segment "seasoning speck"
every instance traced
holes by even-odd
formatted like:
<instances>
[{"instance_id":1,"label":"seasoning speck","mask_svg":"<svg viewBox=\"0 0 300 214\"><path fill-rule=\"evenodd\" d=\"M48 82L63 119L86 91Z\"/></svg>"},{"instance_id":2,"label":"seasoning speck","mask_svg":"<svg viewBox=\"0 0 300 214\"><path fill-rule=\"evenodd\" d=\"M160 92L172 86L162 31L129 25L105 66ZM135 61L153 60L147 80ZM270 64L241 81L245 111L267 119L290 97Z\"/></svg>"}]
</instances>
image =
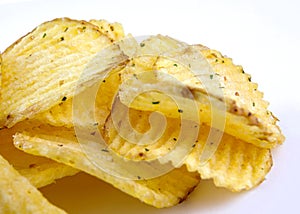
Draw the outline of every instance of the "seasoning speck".
<instances>
[{"instance_id":1,"label":"seasoning speck","mask_svg":"<svg viewBox=\"0 0 300 214\"><path fill-rule=\"evenodd\" d=\"M153 101L152 104L155 104L153 105L158 104L161 102L159 101Z\"/></svg>"}]
</instances>

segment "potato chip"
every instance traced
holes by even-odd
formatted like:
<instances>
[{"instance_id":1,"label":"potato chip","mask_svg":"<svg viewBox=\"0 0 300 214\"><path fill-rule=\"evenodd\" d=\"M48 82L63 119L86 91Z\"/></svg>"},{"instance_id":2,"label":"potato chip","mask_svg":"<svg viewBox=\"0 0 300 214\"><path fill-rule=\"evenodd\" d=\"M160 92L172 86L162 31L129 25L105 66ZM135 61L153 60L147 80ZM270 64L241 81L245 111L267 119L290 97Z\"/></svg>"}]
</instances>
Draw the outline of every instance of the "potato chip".
<instances>
[{"instance_id":1,"label":"potato chip","mask_svg":"<svg viewBox=\"0 0 300 214\"><path fill-rule=\"evenodd\" d=\"M53 107L49 110L34 116L34 120L38 121L55 126L62 126L70 128L74 126L73 115L73 99L71 98ZM110 38L111 42L115 42L119 41L124 38L125 34L122 25L118 23L110 23L104 20L97 20L93 19L88 21L96 26L97 26L101 33L105 35ZM103 106L103 102L108 102L111 93L109 93L110 91L114 94L117 89L119 84L120 84L114 73L117 71L110 72L115 76L111 78L109 74L105 79L105 83L100 86L100 92L98 96L97 103L98 101L99 106ZM76 125L86 126L85 121L80 121L81 124ZM98 109L98 106L96 106L98 113L103 111L103 109ZM106 104L105 108L107 109L110 105ZM103 119L107 118L104 115ZM120 69L119 67L114 70ZM100 123L100 121L97 122Z\"/></svg>"},{"instance_id":2,"label":"potato chip","mask_svg":"<svg viewBox=\"0 0 300 214\"><path fill-rule=\"evenodd\" d=\"M244 190L248 190L255 187L261 183L265 178L272 166L272 158L270 149L260 148L237 139L227 134L223 134L222 140L217 150L211 158L205 163L201 163L200 159L205 145L213 142L207 142L207 139L209 131L209 127L203 126L200 129L200 134L194 149L188 157L185 163L190 171L197 170L200 174L202 179L212 179L217 187L224 187L232 191L237 192Z\"/></svg>"},{"instance_id":3,"label":"potato chip","mask_svg":"<svg viewBox=\"0 0 300 214\"><path fill-rule=\"evenodd\" d=\"M284 137L276 123L277 119L267 109L268 103L262 99L263 94L257 90L257 84L252 83L249 75L244 73L241 66L237 66L232 63L231 59L223 57L219 52L207 49L202 46L189 46L167 37L157 36L142 42L141 53L145 55L134 58L121 74L122 80L122 84L119 95L122 102L128 106L139 110L152 111L158 110L168 116L173 117L178 117L178 103L171 102L166 95L161 95L161 93L167 91L170 98L178 97L181 90L183 90L180 96L181 101L187 109L180 109L188 113L194 112L188 107L197 101L199 108L201 122L211 126L212 105L219 106L224 100L226 105L226 120L225 132L242 140L264 148L270 148L284 141ZM196 52L200 53L204 56L200 64L201 74L195 74L191 71L190 64L186 65L189 62L194 60ZM186 97L186 91L175 81L185 84L194 97ZM175 77L176 81L166 78L162 79L160 73L168 74ZM155 86L157 90L143 93L151 84ZM145 77L145 71L150 71L156 75ZM208 64L205 59L209 62L213 72L206 72ZM158 102L160 105L154 104ZM222 113L220 110L220 117Z\"/></svg>"},{"instance_id":4,"label":"potato chip","mask_svg":"<svg viewBox=\"0 0 300 214\"><path fill-rule=\"evenodd\" d=\"M199 181L199 177L198 173L192 172L188 172L185 167L178 169L176 169L160 177L147 180L140 178L138 180L124 179L116 177L101 170L88 158L77 141L72 131L58 129L55 133L52 129L52 133L47 133L47 130L35 130L31 133L27 132L16 134L14 141L16 147L31 154L45 156L57 161L79 169L99 178L109 183L128 194L139 199L144 202L159 208L173 206L183 201L195 187Z\"/></svg>"},{"instance_id":5,"label":"potato chip","mask_svg":"<svg viewBox=\"0 0 300 214\"><path fill-rule=\"evenodd\" d=\"M98 27L87 22L61 18L42 24L7 49L2 56L2 97L0 121L0 127L3 126L11 127L18 122L32 117L38 113L45 111L73 97L74 93L78 93L88 87L94 84L102 73L114 67L127 58L122 52L117 45L113 45L110 39L99 31ZM94 63L97 59L99 63Z\"/></svg>"},{"instance_id":6,"label":"potato chip","mask_svg":"<svg viewBox=\"0 0 300 214\"><path fill-rule=\"evenodd\" d=\"M26 178L21 176L0 154L0 213L39 213L43 210L43 213L66 213L60 209L49 203L37 189L33 186L30 183Z\"/></svg>"},{"instance_id":7,"label":"potato chip","mask_svg":"<svg viewBox=\"0 0 300 214\"><path fill-rule=\"evenodd\" d=\"M56 162L50 159L42 157L30 155L15 148L13 144L13 135L18 131L26 130L30 130L32 125L23 123L21 123L16 126L10 129L0 130L0 153L18 172L29 180L35 187L39 188L45 186L54 182L58 179L76 174L79 170L73 168Z\"/></svg>"},{"instance_id":8,"label":"potato chip","mask_svg":"<svg viewBox=\"0 0 300 214\"><path fill-rule=\"evenodd\" d=\"M260 148L237 139L227 134L224 134L217 150L210 158L207 162L202 162L201 157L206 144L212 144L215 142L207 142L210 131L209 127L201 124L198 138L192 144L191 153L187 154L187 158L184 162L187 166L189 171L198 171L202 179L213 179L217 187L224 187L233 191L239 191L251 189L261 183L271 168L272 164L272 157L269 149ZM172 150L181 132L187 132L181 129L182 120L173 118L167 118L167 125L162 136L157 142L146 144L133 143L121 137L117 131L110 117L105 125L106 141L110 148L117 152L121 155L129 159L134 159L138 160L159 158ZM149 124L148 120L150 112L131 110L130 117L132 128L139 132L143 133L149 129Z\"/></svg>"}]
</instances>

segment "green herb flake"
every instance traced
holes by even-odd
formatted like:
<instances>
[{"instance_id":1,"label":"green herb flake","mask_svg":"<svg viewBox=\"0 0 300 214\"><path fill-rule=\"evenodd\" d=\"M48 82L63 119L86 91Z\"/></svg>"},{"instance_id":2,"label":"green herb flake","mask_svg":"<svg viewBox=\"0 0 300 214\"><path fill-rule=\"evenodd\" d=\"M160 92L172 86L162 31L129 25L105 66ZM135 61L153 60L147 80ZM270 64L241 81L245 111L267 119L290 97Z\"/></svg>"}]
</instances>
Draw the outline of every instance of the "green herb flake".
<instances>
[{"instance_id":1,"label":"green herb flake","mask_svg":"<svg viewBox=\"0 0 300 214\"><path fill-rule=\"evenodd\" d=\"M252 103L253 107L255 107L255 102Z\"/></svg>"},{"instance_id":2,"label":"green herb flake","mask_svg":"<svg viewBox=\"0 0 300 214\"><path fill-rule=\"evenodd\" d=\"M64 31L65 32L67 32L69 28L67 26Z\"/></svg>"},{"instance_id":3,"label":"green herb flake","mask_svg":"<svg viewBox=\"0 0 300 214\"><path fill-rule=\"evenodd\" d=\"M152 104L155 104L153 105L158 104L161 102L159 101L153 101Z\"/></svg>"},{"instance_id":4,"label":"green herb flake","mask_svg":"<svg viewBox=\"0 0 300 214\"><path fill-rule=\"evenodd\" d=\"M106 149L103 149L100 151L105 152L110 152Z\"/></svg>"},{"instance_id":5,"label":"green herb flake","mask_svg":"<svg viewBox=\"0 0 300 214\"><path fill-rule=\"evenodd\" d=\"M210 78L211 79L213 79L213 75L211 73Z\"/></svg>"},{"instance_id":6,"label":"green herb flake","mask_svg":"<svg viewBox=\"0 0 300 214\"><path fill-rule=\"evenodd\" d=\"M84 27L81 29L85 30L86 28L86 26L82 26Z\"/></svg>"},{"instance_id":7,"label":"green herb flake","mask_svg":"<svg viewBox=\"0 0 300 214\"><path fill-rule=\"evenodd\" d=\"M146 45L144 43L140 43L140 47L144 47Z\"/></svg>"},{"instance_id":8,"label":"green herb flake","mask_svg":"<svg viewBox=\"0 0 300 214\"><path fill-rule=\"evenodd\" d=\"M42 38L45 38L47 35L48 34L44 33Z\"/></svg>"},{"instance_id":9,"label":"green herb flake","mask_svg":"<svg viewBox=\"0 0 300 214\"><path fill-rule=\"evenodd\" d=\"M147 148L145 148L145 151L148 152L150 150Z\"/></svg>"},{"instance_id":10,"label":"green herb flake","mask_svg":"<svg viewBox=\"0 0 300 214\"><path fill-rule=\"evenodd\" d=\"M177 67L179 66L175 63L174 62L173 66Z\"/></svg>"},{"instance_id":11,"label":"green herb flake","mask_svg":"<svg viewBox=\"0 0 300 214\"><path fill-rule=\"evenodd\" d=\"M67 97L64 96L62 99L63 102L67 100Z\"/></svg>"}]
</instances>

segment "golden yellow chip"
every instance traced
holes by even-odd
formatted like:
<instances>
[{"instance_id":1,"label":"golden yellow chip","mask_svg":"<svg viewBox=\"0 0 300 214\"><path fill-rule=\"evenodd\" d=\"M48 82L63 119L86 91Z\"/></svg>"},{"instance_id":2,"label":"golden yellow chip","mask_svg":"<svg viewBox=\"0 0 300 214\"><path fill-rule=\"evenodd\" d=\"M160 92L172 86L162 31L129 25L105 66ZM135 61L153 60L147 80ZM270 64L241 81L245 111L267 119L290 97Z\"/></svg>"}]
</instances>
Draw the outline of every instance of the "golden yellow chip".
<instances>
[{"instance_id":1,"label":"golden yellow chip","mask_svg":"<svg viewBox=\"0 0 300 214\"><path fill-rule=\"evenodd\" d=\"M66 213L60 209L49 203L37 189L24 177L19 174L0 154L0 213L32 213L32 214L41 212L46 213L54 213L52 214L61 213Z\"/></svg>"},{"instance_id":2,"label":"golden yellow chip","mask_svg":"<svg viewBox=\"0 0 300 214\"><path fill-rule=\"evenodd\" d=\"M132 196L137 198L146 203L159 208L173 206L183 201L195 187L199 181L199 177L198 173L192 172L188 172L184 166L159 177L147 180L138 177L138 180L119 178L113 175L107 173L102 170L90 159L86 155L79 143L78 143L73 131L59 128L57 131L51 129L51 133L46 130L35 130L32 132L27 132L16 134L14 141L16 147L31 154L44 156L86 172L103 180L111 184L117 188ZM108 151L102 151L104 155Z\"/></svg>"},{"instance_id":3,"label":"golden yellow chip","mask_svg":"<svg viewBox=\"0 0 300 214\"><path fill-rule=\"evenodd\" d=\"M55 126L62 126L70 128L74 126L73 115L73 98L71 98L53 107L49 110L41 113L35 116L34 115L34 120L38 121ZM102 109L104 108L106 109L110 106L109 102L105 107L103 103L105 103L112 99L112 97L117 89L120 82L115 73L122 68L116 68L115 71L112 71L111 74L106 77L104 83L100 86L99 93L97 99L97 104L96 106L98 115L105 110ZM99 30L105 35L110 38L111 42L116 42L124 38L124 31L122 25L118 23L110 23L104 20L93 20L88 21L98 27ZM89 125L81 120L79 125L84 126ZM105 116L102 117L102 120L107 117L107 113L104 113ZM103 124L103 120L102 123L100 117L98 123ZM99 108L101 105L103 108ZM79 111L84 112L85 111Z\"/></svg>"},{"instance_id":4,"label":"golden yellow chip","mask_svg":"<svg viewBox=\"0 0 300 214\"><path fill-rule=\"evenodd\" d=\"M193 171L197 170L200 174L202 179L212 179L217 187L224 187L232 191L237 192L244 190L248 190L260 184L265 178L272 166L272 157L270 149L260 148L237 139L227 134L223 134L222 140L218 148L214 154L206 163L202 163L200 159L204 148L206 144L212 143L207 141L209 131L209 127L201 126L198 141L195 145L195 147L185 162L189 170Z\"/></svg>"},{"instance_id":5,"label":"golden yellow chip","mask_svg":"<svg viewBox=\"0 0 300 214\"><path fill-rule=\"evenodd\" d=\"M183 110L187 114L194 114L196 108L192 108L196 102L201 121L207 125L212 126L212 113L216 114L219 118L224 117L224 123L226 119L225 132L242 140L264 148L270 148L284 141L284 137L276 124L277 120L267 108L269 104L262 99L264 95L257 90L257 84L252 83L249 75L244 73L242 67L234 65L231 59L223 57L219 52L207 49L202 46L189 46L167 37L157 36L149 39L143 42L140 49L142 56L136 57L127 66L121 74L122 80L122 84L119 95L121 102L135 109L147 111L153 111L157 110L170 117L178 117ZM193 71L193 61L196 56L199 58L198 67L200 74ZM225 102L225 112L222 113L222 103ZM153 73L153 75L146 74L146 72ZM179 102L174 102L174 98L176 98ZM179 109L179 104L184 106Z\"/></svg>"},{"instance_id":6,"label":"golden yellow chip","mask_svg":"<svg viewBox=\"0 0 300 214\"><path fill-rule=\"evenodd\" d=\"M35 187L39 188L45 186L54 182L58 179L76 174L79 170L73 168L56 162L50 159L42 157L31 155L24 152L20 151L14 147L13 142L13 135L18 131L26 130L30 130L32 125L23 123L21 123L10 129L0 130L0 153L18 172L29 180Z\"/></svg>"},{"instance_id":7,"label":"golden yellow chip","mask_svg":"<svg viewBox=\"0 0 300 214\"><path fill-rule=\"evenodd\" d=\"M38 113L48 110L52 107L64 102L73 97L74 95L94 84L102 73L114 67L127 58L122 52L117 45L113 45L110 39L99 31L98 27L87 22L62 18L50 21L42 24L8 48L2 55L2 101L0 109L0 127L3 126L11 127L18 122L32 117ZM98 64L93 63L98 60ZM99 59L101 62L99 66Z\"/></svg>"},{"instance_id":8,"label":"golden yellow chip","mask_svg":"<svg viewBox=\"0 0 300 214\"><path fill-rule=\"evenodd\" d=\"M271 168L272 164L272 157L269 149L260 148L237 139L227 134L223 135L219 146L215 153L210 158L207 162L202 162L203 151L207 143L210 147L214 142L208 142L211 129L205 125L192 127L186 130L181 127L184 121L172 118L166 118L167 125L163 131L163 135L155 143L151 143L151 138L144 138L144 140L148 140L148 144L140 144L143 142L131 142L127 139L120 136L120 131L117 131L115 125L123 125L117 122L113 123L111 116L105 125L105 133L107 136L106 141L110 148L122 156L129 159L138 160L161 158L161 156L165 155L173 149L179 139L180 132L191 133L193 128L199 128L199 136L191 144L191 153L187 154L187 158L184 162L187 166L189 171L198 171L202 179L213 179L217 187L224 187L233 191L239 191L251 189L261 183ZM131 139L132 129L143 134L148 130L150 125L148 121L150 112L139 111L131 109L130 114L131 127L126 129L131 130L125 133L126 137ZM125 116L119 114L122 122Z\"/></svg>"}]
</instances>

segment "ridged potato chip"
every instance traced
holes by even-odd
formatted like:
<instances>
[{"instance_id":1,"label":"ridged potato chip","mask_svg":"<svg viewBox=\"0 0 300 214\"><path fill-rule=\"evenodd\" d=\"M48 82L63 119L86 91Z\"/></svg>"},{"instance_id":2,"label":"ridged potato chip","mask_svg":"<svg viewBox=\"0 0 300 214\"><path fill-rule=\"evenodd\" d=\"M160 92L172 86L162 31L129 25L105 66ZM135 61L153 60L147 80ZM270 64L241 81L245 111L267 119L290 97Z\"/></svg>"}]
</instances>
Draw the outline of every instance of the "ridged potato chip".
<instances>
[{"instance_id":1,"label":"ridged potato chip","mask_svg":"<svg viewBox=\"0 0 300 214\"><path fill-rule=\"evenodd\" d=\"M175 169L167 174L163 175L159 177L147 180L142 179L138 180L119 178L105 172L95 165L86 155L74 136L74 132L70 130L61 130L61 128L48 133L47 130L36 130L32 132L25 132L16 134L14 141L16 147L31 154L44 156L81 170L101 179L132 196L146 203L159 208L172 206L184 201L189 194L199 182L199 177L198 173L192 172L188 172L184 166L179 169Z\"/></svg>"},{"instance_id":2,"label":"ridged potato chip","mask_svg":"<svg viewBox=\"0 0 300 214\"><path fill-rule=\"evenodd\" d=\"M24 177L19 174L0 154L0 213L25 213L32 214L41 212L54 214L67 213L62 210L49 203L37 189Z\"/></svg>"},{"instance_id":3,"label":"ridged potato chip","mask_svg":"<svg viewBox=\"0 0 300 214\"><path fill-rule=\"evenodd\" d=\"M90 23L83 21L72 20L67 18L60 18L42 24L5 50L2 56L2 101L0 109L0 127L5 126L10 127L19 122L27 118L31 118L38 113L48 110L52 107L64 102L73 97L75 92L76 94L94 84L100 74L112 68L127 59L117 45L113 45L110 39L99 31L98 27ZM95 67L94 60L101 60L101 64Z\"/></svg>"},{"instance_id":4,"label":"ridged potato chip","mask_svg":"<svg viewBox=\"0 0 300 214\"><path fill-rule=\"evenodd\" d=\"M13 142L13 136L17 131L32 130L34 125L30 123L23 122L13 127L14 128L0 130L0 153L18 172L29 180L35 187L39 188L45 186L54 182L58 179L76 174L79 170L73 168L56 162L48 158L31 155L24 152L20 151L14 147Z\"/></svg>"},{"instance_id":5,"label":"ridged potato chip","mask_svg":"<svg viewBox=\"0 0 300 214\"><path fill-rule=\"evenodd\" d=\"M48 110L44 112L38 114L33 117L34 121L38 121L55 126L62 126L70 128L74 126L73 115L73 98L70 98L64 102L62 102ZM120 78L115 75L123 66L116 68L107 75L102 85L100 85L99 91L97 99L97 105L95 106L97 109L97 115L105 114L99 119L98 123L103 125L104 123L103 121L107 116L106 110L111 106L112 95L116 92L120 83ZM104 20L97 20L93 19L89 21L89 22L97 27L98 30L109 38L110 38L111 42L117 42L124 38L125 34L122 25L118 23L110 23ZM84 126L89 125L84 122L81 119L80 124L75 124L77 125ZM100 105L104 108L99 108ZM80 111L83 113L85 111Z\"/></svg>"},{"instance_id":6,"label":"ridged potato chip","mask_svg":"<svg viewBox=\"0 0 300 214\"><path fill-rule=\"evenodd\" d=\"M121 74L122 82L119 95L122 102L128 106L139 110L152 111L158 110L168 116L173 117L178 117L178 103L173 103L172 98L179 96L180 103L185 104L185 109L180 109L188 114L194 111L190 107L196 102L198 105L201 122L211 125L212 105L218 106L225 101L226 109L226 114L222 115L226 118L225 132L242 140L264 148L271 148L284 141L284 137L276 124L277 120L267 108L269 104L262 99L263 94L257 90L257 84L251 82L250 76L244 72L241 66L237 66L233 64L231 59L223 57L219 52L207 49L202 46L189 46L168 37L156 36L142 42L141 52L141 56L134 58ZM195 56L198 51L201 68L200 73L195 74L189 66L184 64L193 60L193 56ZM178 82L184 84L190 91L194 97L186 97L186 91ZM146 93L140 93L152 85L156 85L156 91L150 91ZM164 78L158 73L167 74L175 78L175 80ZM147 80L145 73L146 71L154 72L156 76L149 75ZM209 65L211 68L211 72L206 72ZM176 95L182 90L181 96ZM168 91L167 95L162 93ZM204 60L208 60L207 64ZM140 92L139 96L136 95Z\"/></svg>"},{"instance_id":7,"label":"ridged potato chip","mask_svg":"<svg viewBox=\"0 0 300 214\"><path fill-rule=\"evenodd\" d=\"M195 144L195 147L185 161L187 168L191 171L197 170L200 174L202 179L212 179L217 187L224 187L232 191L237 192L244 190L248 190L255 187L265 180L265 178L272 166L272 157L270 149L262 148L256 146L242 141L227 134L224 134L218 148L211 158L207 162L203 163L200 160L204 148L207 143L212 143L207 141L209 130L210 128L206 126L201 126L198 140Z\"/></svg>"}]
</instances>

